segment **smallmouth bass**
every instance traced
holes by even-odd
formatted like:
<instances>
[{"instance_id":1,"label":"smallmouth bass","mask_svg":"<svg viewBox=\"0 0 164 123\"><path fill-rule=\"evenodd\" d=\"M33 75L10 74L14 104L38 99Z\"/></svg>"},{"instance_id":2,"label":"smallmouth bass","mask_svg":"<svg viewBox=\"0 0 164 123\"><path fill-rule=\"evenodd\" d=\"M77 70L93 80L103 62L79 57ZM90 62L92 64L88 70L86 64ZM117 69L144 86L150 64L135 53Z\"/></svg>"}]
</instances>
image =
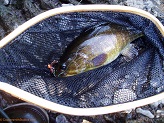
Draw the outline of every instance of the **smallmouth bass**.
<instances>
[{"instance_id":1,"label":"smallmouth bass","mask_svg":"<svg viewBox=\"0 0 164 123\"><path fill-rule=\"evenodd\" d=\"M121 53L126 46L136 39L144 35L140 32L138 33L133 29L115 24L105 24L107 25L102 25L95 28L90 29L80 34L80 36L75 39L67 48L61 57L59 62L55 60L50 64L48 66L53 74L57 77L64 77L76 75L91 70L95 69L108 64L115 60Z\"/></svg>"}]
</instances>

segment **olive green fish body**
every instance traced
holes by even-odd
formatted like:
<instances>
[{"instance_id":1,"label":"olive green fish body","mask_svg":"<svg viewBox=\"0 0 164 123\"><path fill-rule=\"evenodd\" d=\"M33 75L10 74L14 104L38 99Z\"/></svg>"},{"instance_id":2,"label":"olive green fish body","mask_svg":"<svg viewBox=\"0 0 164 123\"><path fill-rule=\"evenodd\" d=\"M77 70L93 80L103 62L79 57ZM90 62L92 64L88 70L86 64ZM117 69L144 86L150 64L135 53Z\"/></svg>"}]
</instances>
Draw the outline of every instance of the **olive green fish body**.
<instances>
[{"instance_id":1,"label":"olive green fish body","mask_svg":"<svg viewBox=\"0 0 164 123\"><path fill-rule=\"evenodd\" d=\"M69 52L65 52L64 57L65 55L65 59L60 61L58 65L54 71L55 76L60 76L62 77L67 76L71 76L88 71L105 65L110 63L116 59L120 54L121 52L129 43L142 35L141 33L136 34L136 33L125 27L114 24L110 24L112 25L107 25L101 26L97 28L90 33L85 35L80 36L81 38L74 39L79 43L75 48L69 49ZM62 70L62 67L64 67L64 70Z\"/></svg>"}]
</instances>

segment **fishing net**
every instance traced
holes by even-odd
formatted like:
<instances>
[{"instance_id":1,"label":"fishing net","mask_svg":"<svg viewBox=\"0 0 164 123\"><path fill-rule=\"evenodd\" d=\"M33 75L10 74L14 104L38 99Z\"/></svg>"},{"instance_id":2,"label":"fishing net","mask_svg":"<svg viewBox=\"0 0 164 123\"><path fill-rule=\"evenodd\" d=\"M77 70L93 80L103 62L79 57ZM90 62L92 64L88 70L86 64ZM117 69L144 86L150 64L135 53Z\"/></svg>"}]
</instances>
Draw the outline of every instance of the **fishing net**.
<instances>
[{"instance_id":1,"label":"fishing net","mask_svg":"<svg viewBox=\"0 0 164 123\"><path fill-rule=\"evenodd\" d=\"M149 20L143 17L134 14L117 12L109 12L73 12L56 15L48 18L38 23L26 30L5 46L0 49L0 81L5 82L16 87L35 95L47 100L60 104L73 107L80 107L85 108L107 106L129 102L145 98L164 92L164 75L163 70L164 48L164 39L156 26ZM58 78L53 76L47 66L50 63L54 60L59 60L67 46L82 32L85 30L105 23L114 23L135 29L137 31L142 31L145 35L132 42L139 53L132 60L128 61L121 55L113 62L105 66L74 76L63 78Z\"/></svg>"}]
</instances>

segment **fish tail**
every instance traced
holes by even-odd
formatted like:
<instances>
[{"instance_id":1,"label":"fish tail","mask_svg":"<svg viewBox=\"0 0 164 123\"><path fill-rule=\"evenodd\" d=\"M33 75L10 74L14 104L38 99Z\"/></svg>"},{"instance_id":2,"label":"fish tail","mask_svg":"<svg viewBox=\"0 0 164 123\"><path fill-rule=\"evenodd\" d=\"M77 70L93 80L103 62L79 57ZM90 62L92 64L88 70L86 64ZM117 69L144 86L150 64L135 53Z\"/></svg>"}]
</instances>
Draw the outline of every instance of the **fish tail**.
<instances>
[{"instance_id":1,"label":"fish tail","mask_svg":"<svg viewBox=\"0 0 164 123\"><path fill-rule=\"evenodd\" d=\"M134 34L131 40L131 42L138 38L142 37L143 36L145 35L141 32L140 33Z\"/></svg>"}]
</instances>

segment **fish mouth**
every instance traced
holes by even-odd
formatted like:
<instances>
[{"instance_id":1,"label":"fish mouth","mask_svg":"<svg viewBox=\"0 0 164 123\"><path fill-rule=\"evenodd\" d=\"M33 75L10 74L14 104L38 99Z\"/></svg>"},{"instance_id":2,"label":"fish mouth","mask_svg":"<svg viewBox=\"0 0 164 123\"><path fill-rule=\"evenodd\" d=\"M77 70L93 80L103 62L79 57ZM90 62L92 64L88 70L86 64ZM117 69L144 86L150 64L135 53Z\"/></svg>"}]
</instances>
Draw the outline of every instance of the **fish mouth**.
<instances>
[{"instance_id":1,"label":"fish mouth","mask_svg":"<svg viewBox=\"0 0 164 123\"><path fill-rule=\"evenodd\" d=\"M67 70L64 70L60 69L60 65L56 64L55 66L50 69L50 70L53 74L55 77L66 77L67 76L66 71Z\"/></svg>"},{"instance_id":2,"label":"fish mouth","mask_svg":"<svg viewBox=\"0 0 164 123\"><path fill-rule=\"evenodd\" d=\"M55 69L51 64L48 64L47 66L50 70L51 73L53 73Z\"/></svg>"},{"instance_id":3,"label":"fish mouth","mask_svg":"<svg viewBox=\"0 0 164 123\"><path fill-rule=\"evenodd\" d=\"M52 64L48 64L48 68L49 68L51 73L56 77L60 76L59 75L59 72L60 70L58 66L59 66L59 65L58 61L54 60L54 61L50 63Z\"/></svg>"},{"instance_id":4,"label":"fish mouth","mask_svg":"<svg viewBox=\"0 0 164 123\"><path fill-rule=\"evenodd\" d=\"M53 73L55 77L66 77L67 75L65 70L57 69L53 71L55 72Z\"/></svg>"},{"instance_id":5,"label":"fish mouth","mask_svg":"<svg viewBox=\"0 0 164 123\"><path fill-rule=\"evenodd\" d=\"M48 64L48 68L49 68L51 73L56 77L62 77L66 76L66 75L65 71L58 69L59 68L55 66L55 67L50 64Z\"/></svg>"},{"instance_id":6,"label":"fish mouth","mask_svg":"<svg viewBox=\"0 0 164 123\"><path fill-rule=\"evenodd\" d=\"M48 64L48 68L49 68L51 73L52 73L54 77L63 77L72 76L67 74L67 69L61 69L61 65L58 61L54 60L51 64Z\"/></svg>"}]
</instances>

